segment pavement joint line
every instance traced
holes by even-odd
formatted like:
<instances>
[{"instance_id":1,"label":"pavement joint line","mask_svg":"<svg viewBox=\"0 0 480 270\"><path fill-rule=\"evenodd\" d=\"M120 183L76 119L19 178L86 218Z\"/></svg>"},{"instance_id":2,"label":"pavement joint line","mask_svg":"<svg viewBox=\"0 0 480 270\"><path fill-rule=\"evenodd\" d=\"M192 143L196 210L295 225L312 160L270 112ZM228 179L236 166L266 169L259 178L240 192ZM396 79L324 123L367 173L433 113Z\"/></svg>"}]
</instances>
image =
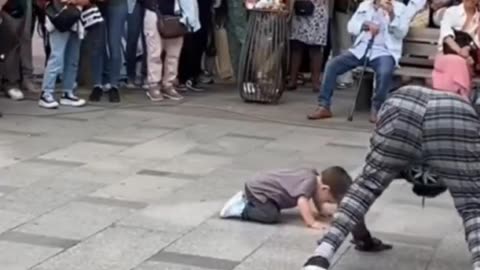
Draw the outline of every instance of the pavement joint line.
<instances>
[{"instance_id":1,"label":"pavement joint line","mask_svg":"<svg viewBox=\"0 0 480 270\"><path fill-rule=\"evenodd\" d=\"M41 132L28 132L15 130L5 129L0 129L0 133L13 135L17 135L29 137L39 137L43 135L45 135L45 133Z\"/></svg>"},{"instance_id":2,"label":"pavement joint line","mask_svg":"<svg viewBox=\"0 0 480 270\"><path fill-rule=\"evenodd\" d=\"M174 252L160 251L148 259L149 261L162 262L172 263L182 265L186 265L199 267L208 269L223 270L231 270L241 263L240 261L235 261L202 256L187 254L180 253Z\"/></svg>"},{"instance_id":3,"label":"pavement joint line","mask_svg":"<svg viewBox=\"0 0 480 270\"><path fill-rule=\"evenodd\" d=\"M127 208L131 209L140 210L145 208L149 205L147 203L134 201L122 200L121 199L107 198L90 196L87 196L77 199L77 201L87 203L99 205L103 205L113 207Z\"/></svg>"},{"instance_id":4,"label":"pavement joint line","mask_svg":"<svg viewBox=\"0 0 480 270\"><path fill-rule=\"evenodd\" d=\"M142 169L135 174L139 175L152 176L164 177L168 177L184 179L189 180L195 180L201 177L202 177L202 175L192 174L179 173L175 172L156 170Z\"/></svg>"},{"instance_id":5,"label":"pavement joint line","mask_svg":"<svg viewBox=\"0 0 480 270\"><path fill-rule=\"evenodd\" d=\"M199 148L198 146L196 147L195 147L186 152L185 154L198 154L211 156L224 157L230 157L234 156L233 154L229 154L221 151L217 151L213 150Z\"/></svg>"},{"instance_id":6,"label":"pavement joint line","mask_svg":"<svg viewBox=\"0 0 480 270\"><path fill-rule=\"evenodd\" d=\"M43 164L54 165L62 166L67 167L77 167L85 165L86 163L74 161L61 160L53 159L48 159L37 157L36 158L28 159L27 162L31 162Z\"/></svg>"},{"instance_id":7,"label":"pavement joint line","mask_svg":"<svg viewBox=\"0 0 480 270\"><path fill-rule=\"evenodd\" d=\"M222 137L225 137L239 138L248 139L263 140L268 141L275 141L276 139L271 137L261 136L251 135L239 133L234 132L236 133L228 133Z\"/></svg>"},{"instance_id":8,"label":"pavement joint line","mask_svg":"<svg viewBox=\"0 0 480 270\"><path fill-rule=\"evenodd\" d=\"M79 240L69 239L62 238L49 236L27 233L16 231L9 231L4 233L0 234L0 241L5 241L10 242L21 243L39 246L58 248L67 249L78 244L80 242Z\"/></svg>"},{"instance_id":9,"label":"pavement joint line","mask_svg":"<svg viewBox=\"0 0 480 270\"><path fill-rule=\"evenodd\" d=\"M368 147L366 146L350 144L342 143L330 142L326 144L326 146L337 147L353 149L368 149Z\"/></svg>"},{"instance_id":10,"label":"pavement joint line","mask_svg":"<svg viewBox=\"0 0 480 270\"><path fill-rule=\"evenodd\" d=\"M100 138L89 138L91 139L87 139L86 142L109 145L118 146L133 146L137 144L138 143L125 141L116 140L112 140Z\"/></svg>"}]
</instances>

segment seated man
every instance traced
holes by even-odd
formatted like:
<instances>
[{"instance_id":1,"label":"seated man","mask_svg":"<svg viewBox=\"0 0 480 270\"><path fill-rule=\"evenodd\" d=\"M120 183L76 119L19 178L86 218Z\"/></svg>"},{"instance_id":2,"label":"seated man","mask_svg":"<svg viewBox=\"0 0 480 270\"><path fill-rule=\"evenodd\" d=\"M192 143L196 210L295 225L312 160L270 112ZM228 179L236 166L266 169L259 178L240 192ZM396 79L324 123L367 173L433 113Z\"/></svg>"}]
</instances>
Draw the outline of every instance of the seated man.
<instances>
[{"instance_id":1,"label":"seated man","mask_svg":"<svg viewBox=\"0 0 480 270\"><path fill-rule=\"evenodd\" d=\"M308 115L308 119L312 120L329 118L333 116L330 110L332 96L336 85L337 76L341 75L361 65L367 60L367 66L373 69L376 75L376 86L370 120L371 122L375 122L377 112L387 96L391 82L393 72L401 56L403 39L408 32L409 26L408 16L402 16L405 10L405 5L399 2L390 0L367 0L362 2L348 24L348 32L357 37L352 48L348 51L332 59L327 65L318 100L319 106L314 112Z\"/></svg>"}]
</instances>

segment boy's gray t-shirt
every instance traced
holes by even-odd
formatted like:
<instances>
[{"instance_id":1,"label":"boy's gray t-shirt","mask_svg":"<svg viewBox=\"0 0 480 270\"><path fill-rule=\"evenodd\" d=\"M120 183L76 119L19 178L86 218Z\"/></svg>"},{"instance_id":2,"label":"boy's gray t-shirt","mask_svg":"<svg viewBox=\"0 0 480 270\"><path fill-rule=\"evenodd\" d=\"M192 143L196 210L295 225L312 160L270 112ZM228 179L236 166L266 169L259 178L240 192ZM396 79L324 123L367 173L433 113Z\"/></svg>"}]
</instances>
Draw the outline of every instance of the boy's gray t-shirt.
<instances>
[{"instance_id":1,"label":"boy's gray t-shirt","mask_svg":"<svg viewBox=\"0 0 480 270\"><path fill-rule=\"evenodd\" d=\"M246 187L251 194L258 200L263 203L271 200L276 203L279 208L282 209L292 208L296 206L299 197L304 196L307 198L312 198L317 186L317 178L318 174L316 170L311 168L298 168L296 169L281 169L260 173L254 176L251 180L246 183Z\"/></svg>"}]
</instances>

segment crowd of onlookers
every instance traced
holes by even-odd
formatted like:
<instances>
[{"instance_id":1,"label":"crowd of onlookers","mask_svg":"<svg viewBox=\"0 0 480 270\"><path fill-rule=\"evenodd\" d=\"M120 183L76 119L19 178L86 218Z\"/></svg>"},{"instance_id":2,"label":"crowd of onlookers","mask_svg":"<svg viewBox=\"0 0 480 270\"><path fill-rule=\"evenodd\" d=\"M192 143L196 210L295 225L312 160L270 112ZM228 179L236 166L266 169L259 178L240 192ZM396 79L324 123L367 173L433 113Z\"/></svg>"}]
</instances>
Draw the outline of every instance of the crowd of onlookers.
<instances>
[{"instance_id":1,"label":"crowd of onlookers","mask_svg":"<svg viewBox=\"0 0 480 270\"><path fill-rule=\"evenodd\" d=\"M75 94L82 42L87 45L88 65L84 70L90 72L91 93L88 98L90 102L99 102L105 95L110 102L120 102L120 89L143 87L149 100L160 101L164 99L181 100L184 91L203 91L204 84L212 82L211 72L207 72L207 56L222 52L227 46L228 58L214 61L231 75L237 71L241 49L246 37L248 13L243 0L7 0L3 8L3 19L19 36L20 46L6 55L0 71L0 81L7 96L15 100L23 100L25 91L40 92L39 106L46 108L56 108L60 105L71 106L83 106L88 102ZM410 26L417 27L441 27L441 44L446 42L460 55L471 61L468 49L460 48L455 42L453 29L464 30L472 34L474 41L478 40L476 33L478 23L477 0L465 0L465 6L453 0L407 0L403 1L373 0L294 0L285 2L291 9L290 35L291 49L290 73L286 81L287 89L293 90L306 79L300 74L306 69L311 73L313 91L319 91L319 108L308 117L312 120L331 117L330 106L334 89L350 87L353 81L351 70L360 65L368 58L368 65L376 71L376 92L373 100L372 121L387 95L392 75L402 53L402 42ZM37 29L44 41L44 51L47 58L41 86L34 85L32 58L32 36ZM171 37L159 30L160 25L172 23L170 19L181 22L185 33ZM298 13L293 2L310 2L313 11L308 14ZM69 6L67 19L62 21L52 18L64 8ZM55 91L59 84L62 92L60 99L56 98ZM364 55L367 48L371 49L369 55ZM475 7L471 10L467 8L470 4ZM373 42L369 48L370 38Z\"/></svg>"}]
</instances>

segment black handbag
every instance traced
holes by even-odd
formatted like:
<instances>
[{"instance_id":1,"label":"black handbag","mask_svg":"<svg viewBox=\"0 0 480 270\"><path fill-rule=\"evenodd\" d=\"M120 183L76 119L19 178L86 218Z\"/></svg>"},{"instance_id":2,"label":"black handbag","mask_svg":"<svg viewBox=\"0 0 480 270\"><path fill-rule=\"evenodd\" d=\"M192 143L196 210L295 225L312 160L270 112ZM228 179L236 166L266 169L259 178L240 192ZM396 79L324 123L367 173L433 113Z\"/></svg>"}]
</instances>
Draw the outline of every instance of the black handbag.
<instances>
[{"instance_id":1,"label":"black handbag","mask_svg":"<svg viewBox=\"0 0 480 270\"><path fill-rule=\"evenodd\" d=\"M315 7L312 1L310 0L296 0L294 3L294 8L293 6L296 15L299 16L312 16L314 12L315 8Z\"/></svg>"},{"instance_id":2,"label":"black handbag","mask_svg":"<svg viewBox=\"0 0 480 270\"><path fill-rule=\"evenodd\" d=\"M59 0L53 0L48 3L46 7L45 12L47 16L51 22L59 32L65 32L70 31L73 25L79 21L81 17L81 10L75 6L61 3Z\"/></svg>"},{"instance_id":3,"label":"black handbag","mask_svg":"<svg viewBox=\"0 0 480 270\"><path fill-rule=\"evenodd\" d=\"M157 26L159 33L162 38L168 39L181 37L188 33L188 29L186 25L181 22L181 16L175 15L168 15L162 14L158 5L156 6L157 22Z\"/></svg>"}]
</instances>

